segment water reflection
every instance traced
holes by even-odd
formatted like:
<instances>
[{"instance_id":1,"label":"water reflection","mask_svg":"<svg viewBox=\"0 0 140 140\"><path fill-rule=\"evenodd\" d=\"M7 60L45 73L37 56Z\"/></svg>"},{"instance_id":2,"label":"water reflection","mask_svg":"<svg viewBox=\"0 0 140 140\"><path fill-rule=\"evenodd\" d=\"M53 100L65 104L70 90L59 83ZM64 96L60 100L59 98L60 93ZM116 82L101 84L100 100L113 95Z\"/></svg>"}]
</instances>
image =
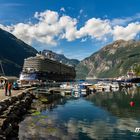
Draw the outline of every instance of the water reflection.
<instances>
[{"instance_id":1,"label":"water reflection","mask_svg":"<svg viewBox=\"0 0 140 140\"><path fill-rule=\"evenodd\" d=\"M135 133L134 131L136 127L140 127L140 102L139 104L140 98L140 89L129 89L127 90L123 90L119 92L111 93L99 93L90 95L86 98L81 98L77 100L63 98L57 101L56 101L49 105L41 105L40 103L36 102L33 107L37 108L39 112L40 110L40 114L33 116L33 115L26 117L24 121L20 123L19 139L24 140L28 139L39 140L45 140L49 139L53 140L70 140L75 139L73 140L79 139L83 140L98 139L104 140L105 139L139 139L139 133ZM133 100L135 103L135 107L130 107L129 102Z\"/></svg>"},{"instance_id":2,"label":"water reflection","mask_svg":"<svg viewBox=\"0 0 140 140\"><path fill-rule=\"evenodd\" d=\"M111 113L116 116L119 117L130 118L128 117L136 118L140 117L140 89L138 88L130 88L128 89L123 89L122 91L106 93L102 93L91 95L87 97L87 100L89 100L94 103L94 104L103 108ZM132 101L136 104L132 107L130 106L130 102Z\"/></svg>"}]
</instances>

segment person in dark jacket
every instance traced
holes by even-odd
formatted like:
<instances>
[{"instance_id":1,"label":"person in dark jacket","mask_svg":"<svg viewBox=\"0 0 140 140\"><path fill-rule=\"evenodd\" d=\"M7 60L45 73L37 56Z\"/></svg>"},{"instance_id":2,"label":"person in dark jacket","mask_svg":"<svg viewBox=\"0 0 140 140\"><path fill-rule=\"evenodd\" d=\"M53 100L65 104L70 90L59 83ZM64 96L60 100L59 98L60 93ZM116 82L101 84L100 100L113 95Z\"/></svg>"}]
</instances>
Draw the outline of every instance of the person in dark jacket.
<instances>
[{"instance_id":1,"label":"person in dark jacket","mask_svg":"<svg viewBox=\"0 0 140 140\"><path fill-rule=\"evenodd\" d=\"M8 81L6 80L4 85L5 95L6 97L7 95L8 85Z\"/></svg>"}]
</instances>

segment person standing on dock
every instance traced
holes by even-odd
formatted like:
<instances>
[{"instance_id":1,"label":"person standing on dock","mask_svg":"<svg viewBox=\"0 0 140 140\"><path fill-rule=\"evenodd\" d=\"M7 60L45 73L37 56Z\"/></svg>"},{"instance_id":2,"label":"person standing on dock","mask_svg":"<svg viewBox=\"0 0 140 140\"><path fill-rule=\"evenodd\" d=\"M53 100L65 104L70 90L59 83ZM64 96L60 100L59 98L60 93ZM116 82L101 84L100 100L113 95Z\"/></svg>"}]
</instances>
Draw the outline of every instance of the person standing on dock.
<instances>
[{"instance_id":1,"label":"person standing on dock","mask_svg":"<svg viewBox=\"0 0 140 140\"><path fill-rule=\"evenodd\" d=\"M10 81L8 84L8 88L9 96L11 96L11 92L12 84Z\"/></svg>"},{"instance_id":2,"label":"person standing on dock","mask_svg":"<svg viewBox=\"0 0 140 140\"><path fill-rule=\"evenodd\" d=\"M4 84L5 96L7 96L8 85L8 81L6 80Z\"/></svg>"}]
</instances>

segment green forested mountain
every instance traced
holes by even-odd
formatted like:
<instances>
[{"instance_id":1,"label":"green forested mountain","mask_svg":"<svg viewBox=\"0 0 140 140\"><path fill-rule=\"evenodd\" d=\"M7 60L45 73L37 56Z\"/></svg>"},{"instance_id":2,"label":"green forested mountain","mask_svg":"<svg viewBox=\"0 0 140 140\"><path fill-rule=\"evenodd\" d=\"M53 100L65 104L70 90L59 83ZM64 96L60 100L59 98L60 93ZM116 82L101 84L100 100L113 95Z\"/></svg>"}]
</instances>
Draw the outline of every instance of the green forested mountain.
<instances>
[{"instance_id":1,"label":"green forested mountain","mask_svg":"<svg viewBox=\"0 0 140 140\"><path fill-rule=\"evenodd\" d=\"M16 75L18 76L22 67L25 58L26 58L30 56L34 56L37 52L34 48L26 44L22 41L19 39L18 39L13 35L8 32L1 29L0 30L0 60L2 63L3 68L6 75ZM0 72L1 74L1 70L0 68Z\"/></svg>"},{"instance_id":2,"label":"green forested mountain","mask_svg":"<svg viewBox=\"0 0 140 140\"><path fill-rule=\"evenodd\" d=\"M103 77L101 78L110 77L114 77L124 75L129 70L136 64L140 64L140 41L130 40L131 41L118 40L104 47L100 50L98 52L94 53L89 57L80 62L78 66L76 67L77 73L77 78L79 79L89 77Z\"/></svg>"}]
</instances>

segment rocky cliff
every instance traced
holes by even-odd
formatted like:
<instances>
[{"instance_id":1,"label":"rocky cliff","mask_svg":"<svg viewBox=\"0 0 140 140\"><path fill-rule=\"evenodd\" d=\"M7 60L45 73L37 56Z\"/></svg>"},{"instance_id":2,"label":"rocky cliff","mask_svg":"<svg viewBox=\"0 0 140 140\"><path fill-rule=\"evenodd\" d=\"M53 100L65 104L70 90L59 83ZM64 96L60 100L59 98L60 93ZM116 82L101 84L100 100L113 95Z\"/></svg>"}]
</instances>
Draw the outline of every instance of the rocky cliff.
<instances>
[{"instance_id":1,"label":"rocky cliff","mask_svg":"<svg viewBox=\"0 0 140 140\"><path fill-rule=\"evenodd\" d=\"M89 57L80 62L78 66L76 67L77 73L77 78L79 79L83 79L87 77L103 77L101 78L108 77L114 77L126 74L127 71L135 64L140 64L140 41L130 40L131 41L118 40L104 47L100 50L98 52L94 53Z\"/></svg>"}]
</instances>

